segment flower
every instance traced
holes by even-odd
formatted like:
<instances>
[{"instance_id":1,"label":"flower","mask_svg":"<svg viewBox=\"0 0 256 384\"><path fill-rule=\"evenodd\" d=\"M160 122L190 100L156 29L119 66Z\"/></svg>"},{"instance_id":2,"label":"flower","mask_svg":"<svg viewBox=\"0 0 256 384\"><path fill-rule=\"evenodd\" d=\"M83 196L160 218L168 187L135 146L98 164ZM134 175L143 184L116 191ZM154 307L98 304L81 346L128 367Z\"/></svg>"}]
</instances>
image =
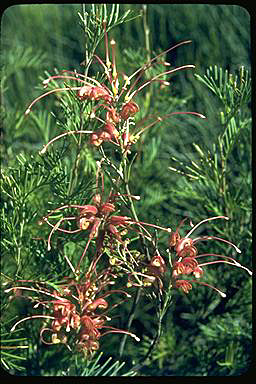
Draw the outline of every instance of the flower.
<instances>
[{"instance_id":1,"label":"flower","mask_svg":"<svg viewBox=\"0 0 256 384\"><path fill-rule=\"evenodd\" d=\"M131 128L133 124L130 124L140 109L138 104L134 100L139 93L146 87L150 86L154 82L158 82L162 85L170 84L163 79L168 75L172 75L181 70L190 69L194 68L194 65L186 65L162 71L153 77L139 84L142 77L147 70L154 65L160 63L158 59L165 54L177 48L182 45L190 43L190 40L181 42L159 54L141 67L129 76L118 72L116 62L116 43L112 38L110 45L112 52L112 61L110 60L108 36L105 22L103 22L105 49L105 60L94 54L94 57L102 67L105 76L105 80L99 81L94 78L78 73L75 71L63 70L59 74L49 77L43 81L44 88L48 87L53 81L62 80L66 82L65 86L51 89L38 97L28 106L25 115L29 114L33 106L43 98L49 95L62 92L68 92L75 91L79 102L84 103L88 103L88 121L94 119L100 123L100 127L93 131L69 131L57 136L44 146L40 153L44 153L50 144L63 137L72 133L89 134L89 143L95 147L99 147L105 142L110 142L120 147L124 154L128 152L131 145L137 141L142 133L165 118L168 118L175 114L192 114L201 118L206 118L203 115L195 112L174 112L162 117L154 116L154 121L135 132L131 132ZM169 63L161 62L165 66L169 66Z\"/></svg>"},{"instance_id":2,"label":"flower","mask_svg":"<svg viewBox=\"0 0 256 384\"><path fill-rule=\"evenodd\" d=\"M36 293L36 297L29 296L30 300L35 301L34 309L40 305L46 308L49 314L35 315L29 316L20 320L14 324L11 330L12 332L22 322L29 320L41 318L47 320L52 320L50 325L43 326L40 331L40 339L44 344L51 345L62 343L71 351L75 348L79 351L90 354L99 348L100 344L100 338L110 333L117 333L126 334L134 338L139 342L139 338L131 332L121 329L113 327L106 323L112 319L106 315L112 308L118 306L132 296L121 289L109 289L108 286L113 285L115 276L109 268L96 272L92 265L93 261L86 274L79 282L67 277L66 282L58 286L58 291L45 288L44 284L42 289L38 282L35 287L24 286L12 287L5 292L14 291L18 289L25 293L27 291ZM121 295L124 297L115 304L110 305L107 297ZM38 295L41 295L43 298L39 300ZM48 297L47 301L45 297Z\"/></svg>"},{"instance_id":3,"label":"flower","mask_svg":"<svg viewBox=\"0 0 256 384\"><path fill-rule=\"evenodd\" d=\"M122 119L126 120L130 117L132 117L139 111L139 107L134 101L130 101L126 103L122 106L122 107L120 115Z\"/></svg>"},{"instance_id":4,"label":"flower","mask_svg":"<svg viewBox=\"0 0 256 384\"><path fill-rule=\"evenodd\" d=\"M192 288L192 282L207 286L217 291L222 297L227 296L217 288L205 282L198 281L203 275L204 271L202 267L219 263L229 264L246 270L251 276L251 271L237 262L234 258L222 255L207 253L198 255L198 251L195 245L199 242L212 239L226 243L235 249L238 253L242 253L234 244L227 240L214 236L204 236L193 239L189 236L202 224L216 219L223 219L228 220L228 217L222 216L218 216L203 220L200 222L189 231L185 237L181 237L179 230L185 220L183 220L177 228L176 231L171 234L169 242L169 247L175 251L175 260L173 264L171 285L172 283L176 288L180 288L187 294ZM218 258L216 260L199 263L199 259L207 256L208 257ZM180 280L180 276L187 275L191 275L192 273L197 280L185 279Z\"/></svg>"},{"instance_id":5,"label":"flower","mask_svg":"<svg viewBox=\"0 0 256 384\"><path fill-rule=\"evenodd\" d=\"M134 220L130 217L115 214L117 210L116 201L119 197L123 199L128 196L132 199L138 200L139 196L136 196L110 192L105 202L103 197L104 187L104 179L102 179L102 193L97 192L92 198L92 204L80 205L74 204L64 205L49 212L42 220L52 227L52 229L48 237L48 250L51 250L51 239L54 232L56 231L73 234L82 231L86 231L88 234L88 240L77 266L76 270L72 267L72 272L79 273L81 264L93 239L96 239L96 258L101 255L105 238L108 238L108 245L110 248L117 243L116 242L120 243L126 248L127 246L123 240L124 229L126 233L128 230L139 231L132 226L136 225L148 235L150 236L149 232L143 226L147 226L162 230L169 233L172 229L168 228L164 228L157 225ZM79 212L73 216L63 217L54 225L48 220L52 215L68 208L75 208ZM78 228L76 229L66 229L61 226L66 221L76 220ZM164 268L159 256L154 259L154 262L160 262L160 269ZM98 175L100 168L100 164L96 179L97 188L98 190Z\"/></svg>"}]
</instances>

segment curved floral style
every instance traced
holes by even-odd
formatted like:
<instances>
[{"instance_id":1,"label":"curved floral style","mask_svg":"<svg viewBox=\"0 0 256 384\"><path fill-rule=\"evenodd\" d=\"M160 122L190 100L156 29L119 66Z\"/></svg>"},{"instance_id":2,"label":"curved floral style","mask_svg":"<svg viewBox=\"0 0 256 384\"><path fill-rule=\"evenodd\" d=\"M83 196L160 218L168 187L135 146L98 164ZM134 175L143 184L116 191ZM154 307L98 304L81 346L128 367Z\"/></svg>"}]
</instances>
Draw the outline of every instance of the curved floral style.
<instances>
[{"instance_id":1,"label":"curved floral style","mask_svg":"<svg viewBox=\"0 0 256 384\"><path fill-rule=\"evenodd\" d=\"M179 233L179 229L184 222L184 219L175 231L171 235L169 243L170 248L175 252L172 274L172 283L176 288L180 288L187 294L192 288L191 282L207 286L217 291L223 298L227 295L217 288L205 282L188 279L179 279L185 275L194 275L195 279L200 279L203 275L204 272L202 267L215 264L222 263L232 265L246 270L251 275L252 273L249 269L243 266L238 262L234 258L222 255L207 253L198 255L198 251L195 245L196 244L201 241L212 240L223 242L234 248L236 252L241 253L241 252L234 244L227 240L214 236L204 236L193 239L190 237L195 230L202 224L212 220L221 219L229 220L229 218L224 216L217 216L203 220L196 225L188 232L186 236L182 238ZM211 261L199 262L198 260L205 257L212 257L216 260Z\"/></svg>"},{"instance_id":2,"label":"curved floral style","mask_svg":"<svg viewBox=\"0 0 256 384\"><path fill-rule=\"evenodd\" d=\"M25 296L25 292L32 292L37 295L29 298L35 303L34 308L40 307L44 308L44 314L30 316L22 319L15 323L10 331L13 331L21 323L25 321L39 318L47 320L52 320L51 324L41 328L40 334L40 338L43 343L48 345L52 345L61 343L66 345L69 350L75 349L90 354L99 348L99 342L101 337L110 333L119 333L129 335L139 342L139 338L131 332L113 327L107 324L111 319L107 314L115 307L119 305L132 296L122 289L109 289L108 286L115 284L116 275L108 268L101 271L99 275L93 272L88 272L85 277L79 283L70 278L65 278L66 282L60 285L57 290L49 290L44 287L40 288L28 286L18 286L6 289L6 292L15 291L19 289ZM111 306L109 306L108 297L122 295L123 298ZM51 298L45 300L47 296ZM44 296L44 299L39 298Z\"/></svg>"},{"instance_id":3,"label":"curved floral style","mask_svg":"<svg viewBox=\"0 0 256 384\"><path fill-rule=\"evenodd\" d=\"M52 143L66 135L75 134L85 134L89 135L89 143L95 147L99 147L105 142L110 142L121 147L122 150L125 154L129 149L139 138L142 133L154 125L176 114L190 114L202 118L206 116L196 112L175 112L161 116L155 116L153 122L137 130L131 131L133 124L131 124L132 120L139 112L140 108L134 99L144 88L149 86L154 82L159 82L165 86L170 84L164 78L168 75L174 74L181 70L189 69L193 69L195 65L185 65L162 72L147 80L138 85L140 80L145 72L151 67L158 64L158 59L170 51L192 42L189 40L181 42L161 53L137 70L130 76L117 72L116 61L116 44L114 40L110 41L112 56L112 63L110 59L108 37L106 30L106 23L103 22L105 34L105 50L106 54L105 61L98 56L94 55L95 60L102 66L107 84L100 82L94 78L75 72L68 70L64 70L58 75L51 76L43 81L43 85L46 89L53 80L63 80L71 82L75 82L77 85L71 84L67 86L54 88L36 98L28 107L25 113L27 116L35 104L43 98L54 93L67 92L75 91L79 101L89 103L91 106L90 119L98 121L100 127L95 131L86 130L82 131L69 131L54 138L49 143L45 145L41 152L44 153ZM169 63L165 62L162 65L169 66Z\"/></svg>"}]
</instances>

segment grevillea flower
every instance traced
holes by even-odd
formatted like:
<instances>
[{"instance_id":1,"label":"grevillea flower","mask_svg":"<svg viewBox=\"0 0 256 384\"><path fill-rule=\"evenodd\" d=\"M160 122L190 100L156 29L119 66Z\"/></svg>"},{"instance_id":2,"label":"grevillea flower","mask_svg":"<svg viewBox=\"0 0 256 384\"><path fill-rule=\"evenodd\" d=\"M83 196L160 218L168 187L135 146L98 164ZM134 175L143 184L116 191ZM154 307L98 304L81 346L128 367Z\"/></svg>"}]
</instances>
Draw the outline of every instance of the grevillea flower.
<instances>
[{"instance_id":1,"label":"grevillea flower","mask_svg":"<svg viewBox=\"0 0 256 384\"><path fill-rule=\"evenodd\" d=\"M202 114L195 112L174 112L161 117L155 116L153 122L140 128L137 132L130 132L133 125L131 121L140 110L139 106L134 100L139 93L146 87L150 86L154 82L158 82L165 85L169 84L164 78L169 75L173 75L182 70L194 68L194 65L186 65L174 68L161 72L150 79L139 84L142 77L149 68L159 63L159 58L174 49L192 42L189 40L181 42L159 54L129 76L122 73L118 73L116 65L116 44L113 38L110 42L112 57L110 61L109 43L106 28L106 22L103 22L105 47L105 60L100 58L95 53L94 58L102 67L105 75L105 81L100 82L94 78L68 70L64 70L59 74L51 76L43 81L44 88L48 87L53 81L61 80L65 80L65 86L51 89L35 99L26 110L25 114L28 115L35 104L43 98L47 96L55 93L75 91L79 101L83 103L90 103L91 108L90 119L94 119L99 122L99 129L92 131L69 131L54 138L42 149L41 153L45 152L50 144L66 135L75 134L85 134L89 135L89 143L94 146L98 147L105 142L111 142L121 147L124 152L128 151L130 146L137 141L142 133L154 125L176 114L190 114L202 118L206 118ZM163 62L163 66L169 66L169 63ZM70 85L66 86L69 81Z\"/></svg>"},{"instance_id":2,"label":"grevillea flower","mask_svg":"<svg viewBox=\"0 0 256 384\"><path fill-rule=\"evenodd\" d=\"M246 270L250 275L252 274L250 270L239 263L234 258L222 255L208 253L204 254L199 254L196 245L198 242L208 240L214 240L226 243L233 248L239 253L242 253L234 244L227 240L214 236L205 236L194 238L194 239L190 237L195 230L203 223L218 219L223 219L228 220L228 217L222 216L218 216L203 220L196 225L182 238L178 231L185 220L181 222L176 231L171 234L169 243L169 247L175 251L175 260L173 264L172 275L172 283L176 288L180 288L187 294L192 288L192 283L196 283L207 286L217 291L222 297L227 296L217 288L205 282L198 281L203 275L203 267L219 263L229 264ZM193 274L196 280L186 279L180 279L180 277ZM215 259L202 262L198 261L205 257Z\"/></svg>"},{"instance_id":3,"label":"grevillea flower","mask_svg":"<svg viewBox=\"0 0 256 384\"><path fill-rule=\"evenodd\" d=\"M131 230L137 232L143 231L147 236L151 236L145 228L147 226L162 230L169 233L172 230L169 228L165 228L152 224L134 220L130 217L116 214L118 209L116 205L116 200L121 198L123 199L128 196L131 199L139 200L139 196L129 195L110 192L106 200L103 198L104 190L104 178L102 174L102 179L101 194L98 190L98 180L101 164L97 165L99 166L96 177L96 193L92 198L92 204L81 205L73 204L65 205L57 208L49 212L40 222L41 223L46 222L52 229L48 237L48 250L51 250L51 239L55 231L73 234L83 231L88 234L88 240L79 261L76 269L73 267L68 259L66 259L74 273L79 273L81 264L93 239L96 241L96 248L95 261L101 256L105 238L108 238L108 245L111 249L116 242L121 243L125 248L126 245L122 237L125 230ZM51 224L51 217L57 212L59 213L67 209L76 209L78 213L59 219L56 224ZM69 222L72 220L76 222L78 228L70 230L61 225L67 221ZM140 227L137 229L133 226Z\"/></svg>"},{"instance_id":4,"label":"grevillea flower","mask_svg":"<svg viewBox=\"0 0 256 384\"><path fill-rule=\"evenodd\" d=\"M127 120L129 117L133 117L138 111L139 113L139 107L134 101L130 101L126 103L122 106L122 109L120 115L123 120Z\"/></svg>"},{"instance_id":5,"label":"grevillea flower","mask_svg":"<svg viewBox=\"0 0 256 384\"><path fill-rule=\"evenodd\" d=\"M149 287L153 285L161 292L163 288L163 284L162 279L167 271L167 266L164 259L161 255L158 254L153 256L148 264L147 264L139 271L129 274L128 279L127 287L138 286Z\"/></svg>"},{"instance_id":6,"label":"grevillea flower","mask_svg":"<svg viewBox=\"0 0 256 384\"><path fill-rule=\"evenodd\" d=\"M30 281L17 281L21 283L26 282L26 285L16 286L5 290L5 292L14 291L18 289L23 292L29 292L35 294L34 298L30 295L29 299L35 302L34 308L41 306L44 308L44 314L29 316L20 320L14 324L11 330L12 332L22 322L34 319L52 320L50 324L42 327L40 333L40 339L44 344L51 345L60 343L65 344L70 351L74 349L90 354L99 348L99 342L101 337L110 333L119 333L129 335L139 342L139 338L131 332L110 326L108 323L111 319L107 314L115 307L119 305L131 297L128 293L121 289L109 289L108 286L115 284L116 275L109 268L96 272L94 267L91 264L85 277L79 282L67 278L65 283L59 285L58 290L59 291L48 289L39 282L33 287L27 285ZM111 296L123 296L117 303L110 305L107 298Z\"/></svg>"}]
</instances>

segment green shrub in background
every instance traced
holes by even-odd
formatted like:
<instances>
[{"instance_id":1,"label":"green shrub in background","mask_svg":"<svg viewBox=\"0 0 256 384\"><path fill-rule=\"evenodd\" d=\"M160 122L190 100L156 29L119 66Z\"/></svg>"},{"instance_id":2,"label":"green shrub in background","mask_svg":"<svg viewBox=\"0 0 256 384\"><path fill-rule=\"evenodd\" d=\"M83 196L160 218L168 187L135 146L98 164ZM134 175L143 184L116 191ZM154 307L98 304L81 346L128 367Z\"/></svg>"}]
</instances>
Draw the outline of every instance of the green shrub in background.
<instances>
[{"instance_id":1,"label":"green shrub in background","mask_svg":"<svg viewBox=\"0 0 256 384\"><path fill-rule=\"evenodd\" d=\"M149 128L131 150L132 166L130 188L133 194L142 196L136 207L142 221L175 229L181 219L187 216L195 223L206 217L224 215L232 219L225 223L212 224L209 231L236 243L241 250L238 260L249 268L251 263L251 148L250 17L243 7L224 5L180 5L154 4L146 6L120 4L120 16L130 9L139 17L116 26L108 34L117 41L116 51L119 70L130 74L155 55L180 41L191 39L193 43L167 53L163 59L175 66L195 64L195 70L181 72L170 79L170 87L154 83L139 94L136 101L140 106L138 121L145 116L160 116L177 111L198 111L208 118L203 120L187 115L173 117ZM80 119L72 101L66 100L66 116L60 110L61 99L52 97L42 100L27 117L24 113L30 101L43 92L38 82L46 77L45 71L51 74L64 69L82 71L88 42L85 37L85 25L77 13L83 14L81 5L24 5L7 8L2 18L2 102L1 110L3 121L2 143L3 253L2 284L8 284L14 279L32 279L38 269L42 280L48 280L69 271L62 255L66 252L75 254L81 250L73 241L47 252L44 240L49 236L49 229L36 225L47 209L51 209L75 198L79 201L88 197L88 190L93 194L93 176L96 170L97 154L86 147L82 153L82 168L70 185L69 172L75 159L67 140L56 144L56 150L38 160L37 152L51 139L61 133L63 129L78 129ZM126 365L118 365L120 338L108 336L102 343L103 356L99 355L84 368L76 357L67 369L68 351L63 351L59 345L52 349L42 345L38 339L38 326L24 324L22 330L9 336L9 329L18 316L32 313L32 305L18 298L12 306L4 292L2 301L3 327L3 366L16 374L31 375L106 375L132 374L132 368L140 375L179 376L203 375L224 376L240 375L249 369L251 358L251 282L245 272L221 264L216 268L207 267L207 281L228 292L225 300L203 287L196 287L187 295L174 292L170 306L162 322L162 335L149 358L140 366L139 362L145 357L156 337L158 326L157 314L157 296L139 298L137 304L125 303L122 307L123 318L116 312L118 325L124 329L127 325L126 319L130 316L131 327L142 340L138 346L128 342L121 357ZM227 247L207 242L206 252L227 254ZM166 235L158 233L155 240L158 248L164 252L166 248ZM104 39L94 48L100 57L104 57L104 44ZM146 80L152 78L157 72L153 66L145 75ZM95 76L101 67L96 62L89 68ZM91 13L92 7L86 4L84 11ZM109 356L114 362L109 369ZM8 351L5 346L17 346ZM94 12L101 10L95 6ZM56 203L52 206L53 196ZM68 120L72 126L67 127Z\"/></svg>"}]
</instances>

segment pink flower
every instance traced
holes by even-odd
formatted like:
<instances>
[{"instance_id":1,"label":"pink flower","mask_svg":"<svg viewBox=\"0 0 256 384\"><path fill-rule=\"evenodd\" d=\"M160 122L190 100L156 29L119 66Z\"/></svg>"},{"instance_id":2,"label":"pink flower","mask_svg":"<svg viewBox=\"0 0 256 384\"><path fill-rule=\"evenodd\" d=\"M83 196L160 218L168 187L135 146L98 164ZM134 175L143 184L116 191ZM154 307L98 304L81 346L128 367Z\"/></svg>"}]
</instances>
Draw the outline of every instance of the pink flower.
<instances>
[{"instance_id":1,"label":"pink flower","mask_svg":"<svg viewBox=\"0 0 256 384\"><path fill-rule=\"evenodd\" d=\"M199 255L195 244L201 241L212 240L223 242L234 248L238 253L242 253L234 244L227 240L213 236L208 236L198 237L194 239L190 237L195 230L202 224L209 221L217 219L223 219L228 220L228 218L223 216L219 216L215 217L209 218L200 222L195 226L183 237L179 234L179 229L185 220L182 221L174 233L171 234L169 244L170 248L174 250L175 254L175 259L172 272L172 282L175 287L180 288L187 294L192 288L192 282L207 286L215 290L223 297L227 296L217 288L205 282L197 281L202 277L204 272L202 267L215 264L222 263L232 265L246 270L251 275L251 271L237 262L234 258L222 255L212 254L208 253ZM192 274L195 276L197 280L186 279L182 280L175 280L181 275L190 275ZM218 260L209 261L209 260L203 263L199 263L199 259L206 256L214 258Z\"/></svg>"}]
</instances>

